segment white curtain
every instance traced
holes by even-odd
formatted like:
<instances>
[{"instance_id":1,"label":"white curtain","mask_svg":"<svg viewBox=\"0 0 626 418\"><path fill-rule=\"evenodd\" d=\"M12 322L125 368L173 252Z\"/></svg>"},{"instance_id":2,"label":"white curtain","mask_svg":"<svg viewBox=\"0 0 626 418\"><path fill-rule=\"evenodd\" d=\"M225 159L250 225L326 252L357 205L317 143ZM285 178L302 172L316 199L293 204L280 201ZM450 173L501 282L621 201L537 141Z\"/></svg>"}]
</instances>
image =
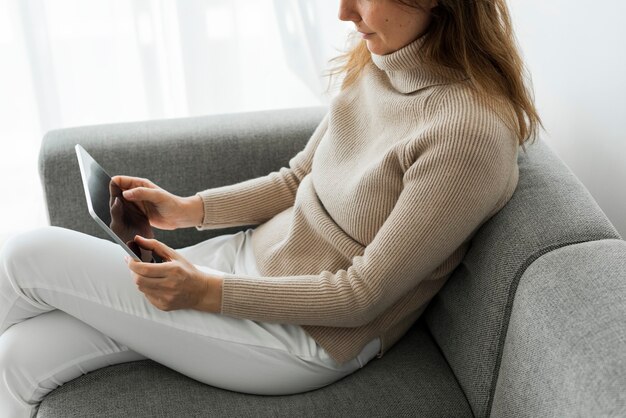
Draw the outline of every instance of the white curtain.
<instances>
[{"instance_id":1,"label":"white curtain","mask_svg":"<svg viewBox=\"0 0 626 418\"><path fill-rule=\"evenodd\" d=\"M48 130L79 125L318 105L328 102L326 79L321 76L327 68L327 61L341 49L349 27L336 19L339 0L0 0L0 243L8 234L47 223L37 173L37 155L41 138Z\"/></svg>"}]
</instances>

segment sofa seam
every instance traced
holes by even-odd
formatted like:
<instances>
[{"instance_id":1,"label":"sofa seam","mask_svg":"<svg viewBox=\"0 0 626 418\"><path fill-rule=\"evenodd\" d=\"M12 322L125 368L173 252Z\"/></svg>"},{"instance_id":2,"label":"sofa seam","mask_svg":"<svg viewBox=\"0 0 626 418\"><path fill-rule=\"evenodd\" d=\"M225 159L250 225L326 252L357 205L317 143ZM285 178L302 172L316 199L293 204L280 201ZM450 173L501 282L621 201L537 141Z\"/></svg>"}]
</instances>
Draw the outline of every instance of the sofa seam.
<instances>
[{"instance_id":1,"label":"sofa seam","mask_svg":"<svg viewBox=\"0 0 626 418\"><path fill-rule=\"evenodd\" d=\"M472 405L460 382L456 374L452 368L441 348L437 343L429 327L427 326L423 326L428 334L436 347L444 362L446 363L450 370L452 375L458 386L463 395L463 396L466 401L470 411L472 417L477 417L473 410Z\"/></svg>"},{"instance_id":2,"label":"sofa seam","mask_svg":"<svg viewBox=\"0 0 626 418\"><path fill-rule=\"evenodd\" d=\"M616 238L601 238L573 241L550 245L537 251L527 258L523 264L518 268L513 280L510 285L501 326L496 350L497 356L492 375L491 382L489 389L489 395L486 407L486 418L491 418L493 404L502 358L504 346L507 334L516 292L520 281L526 270L536 261L543 256L556 250L570 246L591 242L597 242L609 240L613 240Z\"/></svg>"}]
</instances>

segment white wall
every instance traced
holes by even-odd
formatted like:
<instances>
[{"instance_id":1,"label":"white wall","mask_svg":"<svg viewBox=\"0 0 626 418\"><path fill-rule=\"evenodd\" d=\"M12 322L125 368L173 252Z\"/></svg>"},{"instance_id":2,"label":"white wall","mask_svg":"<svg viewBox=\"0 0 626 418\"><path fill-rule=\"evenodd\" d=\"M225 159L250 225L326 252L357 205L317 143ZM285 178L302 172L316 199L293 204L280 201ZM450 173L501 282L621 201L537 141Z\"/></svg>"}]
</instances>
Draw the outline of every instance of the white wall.
<instances>
[{"instance_id":1,"label":"white wall","mask_svg":"<svg viewBox=\"0 0 626 418\"><path fill-rule=\"evenodd\" d=\"M624 238L626 238L626 27L626 2L622 0L607 0L600 2L577 0L509 0L518 38L534 82L537 103L547 131L544 138L589 190Z\"/></svg>"}]
</instances>

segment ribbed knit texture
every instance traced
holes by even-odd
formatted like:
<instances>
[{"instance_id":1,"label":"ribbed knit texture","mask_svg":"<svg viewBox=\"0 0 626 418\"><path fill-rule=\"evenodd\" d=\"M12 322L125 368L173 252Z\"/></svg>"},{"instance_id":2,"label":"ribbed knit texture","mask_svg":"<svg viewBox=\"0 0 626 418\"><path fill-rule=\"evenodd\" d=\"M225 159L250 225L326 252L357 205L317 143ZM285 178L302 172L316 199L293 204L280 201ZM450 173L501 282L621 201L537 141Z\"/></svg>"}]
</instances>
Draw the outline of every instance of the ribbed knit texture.
<instances>
[{"instance_id":1,"label":"ribbed knit texture","mask_svg":"<svg viewBox=\"0 0 626 418\"><path fill-rule=\"evenodd\" d=\"M463 77L454 71L434 72L425 67L420 56L421 38L400 50L385 56L374 55L357 83L340 93L332 102L328 113L314 133L304 149L291 159L288 166L266 176L198 193L204 201L205 217L201 229L256 224L252 244L261 277L225 274L222 314L260 321L299 324L340 363L353 359L370 340L381 336L382 348L379 357L405 333L461 261L477 228L506 204L517 185L517 139L494 110L498 106L472 94Z\"/></svg>"}]
</instances>

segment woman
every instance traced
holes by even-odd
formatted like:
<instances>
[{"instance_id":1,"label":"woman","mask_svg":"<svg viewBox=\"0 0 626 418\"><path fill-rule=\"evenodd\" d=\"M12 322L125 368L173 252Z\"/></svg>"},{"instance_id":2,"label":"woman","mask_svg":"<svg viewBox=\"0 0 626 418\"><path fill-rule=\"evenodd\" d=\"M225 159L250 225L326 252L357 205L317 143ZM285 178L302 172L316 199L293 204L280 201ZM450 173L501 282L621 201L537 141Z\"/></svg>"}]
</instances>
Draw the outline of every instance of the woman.
<instances>
[{"instance_id":1,"label":"woman","mask_svg":"<svg viewBox=\"0 0 626 418\"><path fill-rule=\"evenodd\" d=\"M257 228L231 235L225 235L176 251L155 240L136 238L137 245L157 252L167 262L151 265L124 258L122 249L113 243L55 227L20 235L6 244L0 259L0 361L0 416L31 416L42 398L59 384L105 365L149 358L207 384L236 391L259 394L289 394L323 387L361 368L376 355L382 356L412 325L461 260L476 229L506 204L518 183L517 149L535 133L539 119L523 80L522 65L515 46L505 0L403 0L341 0L339 19L353 22L362 39L345 57L339 72L345 75L341 90L304 149L279 171L234 185L207 190L186 198L174 196L147 180L120 176L114 178L128 199L143 208L153 226L164 229L189 227L210 228L255 224Z\"/></svg>"}]
</instances>

